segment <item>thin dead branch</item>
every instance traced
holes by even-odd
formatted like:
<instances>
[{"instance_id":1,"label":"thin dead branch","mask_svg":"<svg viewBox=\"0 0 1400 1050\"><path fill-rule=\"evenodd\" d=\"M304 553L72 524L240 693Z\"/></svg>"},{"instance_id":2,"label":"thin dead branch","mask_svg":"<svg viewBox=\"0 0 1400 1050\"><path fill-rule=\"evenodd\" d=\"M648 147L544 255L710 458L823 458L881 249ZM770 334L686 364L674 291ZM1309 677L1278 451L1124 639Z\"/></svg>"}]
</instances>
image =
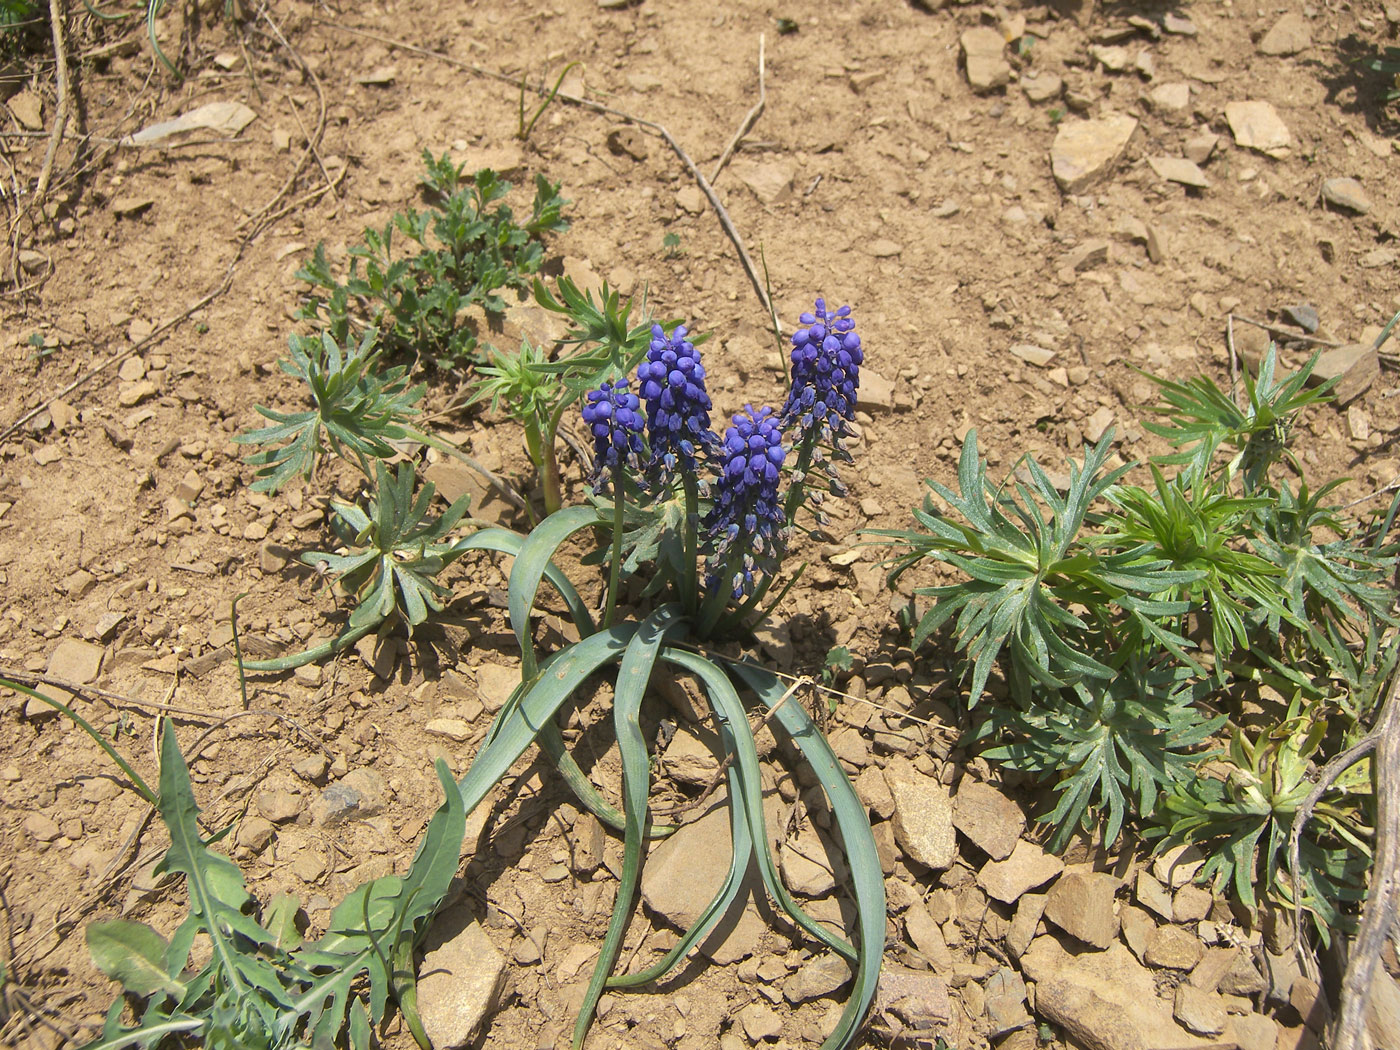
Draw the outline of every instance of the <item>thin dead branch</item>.
<instances>
[{"instance_id":1,"label":"thin dead branch","mask_svg":"<svg viewBox=\"0 0 1400 1050\"><path fill-rule=\"evenodd\" d=\"M42 212L52 178L57 151L63 140L69 119L71 88L67 59L65 33L66 5L64 0L51 0L50 22L56 61L56 87L58 103L52 132L42 165L31 206L37 208Z\"/></svg>"},{"instance_id":2,"label":"thin dead branch","mask_svg":"<svg viewBox=\"0 0 1400 1050\"><path fill-rule=\"evenodd\" d=\"M1331 347L1339 347L1345 344L1331 340L1309 335L1286 328L1274 325L1237 314L1230 314L1231 318L1260 328L1270 333L1292 341L1302 342L1311 345Z\"/></svg>"},{"instance_id":3,"label":"thin dead branch","mask_svg":"<svg viewBox=\"0 0 1400 1050\"><path fill-rule=\"evenodd\" d=\"M718 160L709 181L714 185L742 140L752 129L763 112L766 104L765 67L765 35L760 33L759 44L758 73L759 95L758 101L748 112Z\"/></svg>"}]
</instances>

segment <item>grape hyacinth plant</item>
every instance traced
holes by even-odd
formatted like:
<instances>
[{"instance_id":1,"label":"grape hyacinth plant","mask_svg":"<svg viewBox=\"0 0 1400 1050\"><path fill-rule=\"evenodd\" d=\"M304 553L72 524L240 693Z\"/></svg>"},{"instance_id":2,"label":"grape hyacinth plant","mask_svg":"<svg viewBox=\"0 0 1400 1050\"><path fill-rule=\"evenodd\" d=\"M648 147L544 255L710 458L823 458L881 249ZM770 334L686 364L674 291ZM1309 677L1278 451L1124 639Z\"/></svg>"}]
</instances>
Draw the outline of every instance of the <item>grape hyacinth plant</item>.
<instances>
[{"instance_id":1,"label":"grape hyacinth plant","mask_svg":"<svg viewBox=\"0 0 1400 1050\"><path fill-rule=\"evenodd\" d=\"M791 685L759 664L722 656L713 643L747 633L763 596L781 576L797 513L842 490L833 463L848 458L841 444L853 419L863 351L847 306L832 313L820 298L793 339L793 385L782 411L748 406L733 417L722 438L711 429L712 404L696 343L683 325L667 332L658 325L631 381L620 368L582 398L581 414L593 443L592 500L551 513L525 537L502 529L482 529L460 545L514 554L509 579L509 614L521 655L521 682L498 715L462 785L468 813L532 742L539 743L584 806L624 836L623 864L615 907L574 1031L574 1048L582 1047L604 991L658 982L674 971L741 897L750 860L755 861L770 897L810 939L848 960L854 972L849 1001L823 1049L838 1050L851 1045L875 994L885 935L884 883L868 815L832 750L800 702L788 702L802 681ZM648 804L652 763L639 715L653 674L693 674L713 711L725 752L733 853L727 877L692 928L656 963L633 973L613 975L638 889L645 841L676 829L654 824ZM786 734L823 788L847 855L857 909L857 936L852 944L812 919L785 889L767 842L754 731L741 689L757 699L756 710ZM568 751L556 721L586 680L617 663L613 692L615 727L623 773L620 809L602 798ZM563 543L580 534L604 539L584 563L607 564L606 600L601 625L553 559ZM569 610L580 639L548 654L537 653L532 615L540 582L548 577ZM623 582L646 581L633 616L624 616Z\"/></svg>"}]
</instances>

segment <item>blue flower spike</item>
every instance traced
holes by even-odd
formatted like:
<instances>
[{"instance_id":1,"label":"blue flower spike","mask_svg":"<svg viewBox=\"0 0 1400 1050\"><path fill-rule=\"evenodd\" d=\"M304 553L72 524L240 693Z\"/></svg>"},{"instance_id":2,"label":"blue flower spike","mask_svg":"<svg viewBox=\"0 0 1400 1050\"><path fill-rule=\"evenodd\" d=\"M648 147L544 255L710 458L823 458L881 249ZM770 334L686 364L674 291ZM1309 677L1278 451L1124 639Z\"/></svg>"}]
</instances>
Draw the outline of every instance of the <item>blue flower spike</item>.
<instances>
[{"instance_id":1,"label":"blue flower spike","mask_svg":"<svg viewBox=\"0 0 1400 1050\"><path fill-rule=\"evenodd\" d=\"M596 458L592 475L596 491L601 491L607 477L626 467L637 468L642 450L642 433L644 424L639 397L630 391L626 378L613 382L603 382L599 388L587 394L581 414L593 437Z\"/></svg>"},{"instance_id":2,"label":"blue flower spike","mask_svg":"<svg viewBox=\"0 0 1400 1050\"><path fill-rule=\"evenodd\" d=\"M792 387L783 411L784 426L796 423L804 438L816 429L824 439L838 439L848 432L847 424L854 419L863 351L848 304L833 312L827 309L824 298L816 298L814 311L799 316L803 326L792 335Z\"/></svg>"},{"instance_id":3,"label":"blue flower spike","mask_svg":"<svg viewBox=\"0 0 1400 1050\"><path fill-rule=\"evenodd\" d=\"M705 386L705 372L697 350L687 338L687 328L679 325L668 338L660 325L654 325L649 350L637 373L639 391L647 411L647 429L651 454L648 472L660 485L668 485L678 471L694 474L701 459L720 442L710 428L711 401Z\"/></svg>"},{"instance_id":4,"label":"blue flower spike","mask_svg":"<svg viewBox=\"0 0 1400 1050\"><path fill-rule=\"evenodd\" d=\"M748 405L743 412L735 415L722 443L723 468L715 487L715 503L705 522L712 546L710 588L721 586L720 572L733 573L728 582L736 599L753 590L755 570L771 576L777 570L786 542L786 516L779 492L786 452L779 418L766 406L756 412Z\"/></svg>"}]
</instances>

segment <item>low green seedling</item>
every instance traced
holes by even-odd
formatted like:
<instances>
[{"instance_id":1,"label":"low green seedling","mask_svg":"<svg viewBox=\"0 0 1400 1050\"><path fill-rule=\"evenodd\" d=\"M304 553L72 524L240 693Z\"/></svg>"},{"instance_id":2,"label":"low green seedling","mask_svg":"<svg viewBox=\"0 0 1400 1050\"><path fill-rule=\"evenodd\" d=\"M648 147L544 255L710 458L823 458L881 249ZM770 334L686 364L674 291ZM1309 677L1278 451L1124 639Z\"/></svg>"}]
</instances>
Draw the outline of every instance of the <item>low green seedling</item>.
<instances>
[{"instance_id":1,"label":"low green seedling","mask_svg":"<svg viewBox=\"0 0 1400 1050\"><path fill-rule=\"evenodd\" d=\"M1137 464L1108 469L1111 434L1070 464L1064 492L1031 457L1002 485L989 480L972 430L964 443L956 490L935 481L912 530L879 530L897 549L889 580L924 562L943 562L964 579L914 592L929 603L913 629L915 646L942 632L967 659L971 736L990 758L1051 783L1057 800L1040 818L1052 827L1050 846L1061 849L1081 827L1113 844L1125 826L1169 844L1196 843L1210 858L1201 873L1253 906L1256 886L1273 902L1306 908L1322 932L1345 916L1332 902L1355 897L1375 801L1367 790L1334 788L1302 835L1302 870L1288 875L1279 859L1303 793L1306 763L1355 741L1379 704L1383 668L1395 666L1397 645L1384 632L1396 619L1391 588L1398 547L1389 539L1397 508L1369 530L1349 520L1329 499L1340 479L1314 489L1281 473L1303 471L1289 444L1300 413L1329 399L1331 383L1307 386L1316 358L1294 373L1281 373L1272 346L1254 376L1245 375L1241 404L1204 376L1181 382L1150 377L1164 396L1143 425L1176 449L1147 462L1148 485L1129 483ZM1249 709L1239 702L1244 685L1282 695L1287 712ZM999 668L1011 703L978 704ZM1229 733L1229 749L1211 746L1222 730Z\"/></svg>"},{"instance_id":2,"label":"low green seedling","mask_svg":"<svg viewBox=\"0 0 1400 1050\"><path fill-rule=\"evenodd\" d=\"M350 268L344 282L335 277L322 244L296 275L310 287L298 315L324 328L342 345L368 327L380 331L380 344L392 355L418 359L441 370L464 370L481 362L477 334L464 317L471 306L499 314L508 305L500 292L529 293L531 276L541 269L545 236L568 229L560 187L537 175L530 217L519 225L511 208L503 201L512 186L487 168L468 176L464 167L425 151L424 188L434 202L428 211L399 213L380 230L366 228L362 243L349 248ZM397 253L393 243L396 232L409 243L408 253Z\"/></svg>"}]
</instances>

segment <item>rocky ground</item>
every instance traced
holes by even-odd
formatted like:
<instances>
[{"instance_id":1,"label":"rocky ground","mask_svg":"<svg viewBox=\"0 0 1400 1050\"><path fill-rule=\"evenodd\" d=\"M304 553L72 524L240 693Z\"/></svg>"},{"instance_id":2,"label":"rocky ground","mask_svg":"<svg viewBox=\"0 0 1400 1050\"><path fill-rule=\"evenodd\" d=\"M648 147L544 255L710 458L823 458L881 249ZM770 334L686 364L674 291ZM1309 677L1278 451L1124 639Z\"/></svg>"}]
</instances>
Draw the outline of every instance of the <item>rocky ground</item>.
<instances>
[{"instance_id":1,"label":"rocky ground","mask_svg":"<svg viewBox=\"0 0 1400 1050\"><path fill-rule=\"evenodd\" d=\"M1369 345L1397 307L1395 139L1381 84L1355 62L1395 34L1393 10L1366 2L1248 8L1228 0L1177 7L917 6L893 0L810 3L789 11L738 3L377 4L345 12L287 0L235 27L195 25L187 81L166 78L141 40L72 16L90 150L63 145L48 213L8 254L0 411L0 669L87 687L74 702L150 779L153 719L173 714L210 826L227 826L254 893L296 892L314 932L353 885L404 866L439 793L431 758L462 774L518 673L499 564L474 556L452 578L467 625L251 683L246 711L231 660L230 602L237 594L245 653L268 657L332 634L336 601L294 555L326 544L325 501L354 480L332 472L271 498L253 492L232 435L259 423L253 405L300 406L303 393L276 370L302 286L292 276L319 241L339 263L364 230L415 204L424 148L527 182L537 172L562 182L574 228L550 244L550 270L612 285L705 332L718 417L783 396L779 348L714 211L668 146L621 119L556 103L522 146L513 90L466 67L540 78L578 59L565 88L665 125L707 175L759 94L759 36L765 37L764 112L715 186L737 229L769 273L787 327L817 294L852 304L867 351L851 499L833 511L833 543L804 542L809 569L753 652L784 674L818 674L830 646L849 646L855 668L811 702L875 821L890 906L885 973L867 1045L1163 1050L1201 1045L1286 1050L1316 1042L1328 1006L1294 961L1288 923L1256 922L1192 879L1201 858L1074 845L1060 858L1043 850L1045 794L957 748L959 668L906 646L896 618L921 576L892 593L860 527L906 527L925 478L952 478L962 437L974 425L995 474L1031 452L1053 469L1114 426L1121 461L1159 449L1133 412L1154 390L1136 370L1229 377L1228 328L1242 358L1258 356L1273 324L1294 364L1312 339L1344 382L1342 404L1309 415L1299 452L1314 481L1349 474L1342 499L1363 498L1400 476L1393 377ZM90 920L124 913L169 931L183 915L184 893L152 875L164 843L146 808L89 740L39 704L0 700L0 958L8 972L1 1043L42 1050L91 1038L116 991L89 961L80 932ZM424 958L421 1002L443 1044L507 1048L564 1046L615 894L621 850L542 767L527 766L500 789ZM775 920L758 891L678 978L651 992L605 996L590 1047L817 1046L837 1017L847 973ZM684 830L652 851L623 961L636 968L667 947L724 865L727 823L698 806ZM824 806L771 739L770 820L785 877L824 922L850 921ZM714 741L687 719L683 687L663 682L647 724L679 726L658 757L660 806L693 799L715 770ZM519 433L505 419L457 408L458 381L437 376L426 403L436 426L523 488L531 483ZM35 186L56 108L52 70L40 63L8 102L5 161L16 185ZM619 783L602 688L567 730L606 792ZM427 470L447 495L473 490L477 513L523 526L471 476L435 462ZM524 305L513 308L506 337L543 323ZM160 38L177 51L181 26L167 13ZM564 455L573 496L583 467ZM384 1044L413 1045L395 1024Z\"/></svg>"}]
</instances>

